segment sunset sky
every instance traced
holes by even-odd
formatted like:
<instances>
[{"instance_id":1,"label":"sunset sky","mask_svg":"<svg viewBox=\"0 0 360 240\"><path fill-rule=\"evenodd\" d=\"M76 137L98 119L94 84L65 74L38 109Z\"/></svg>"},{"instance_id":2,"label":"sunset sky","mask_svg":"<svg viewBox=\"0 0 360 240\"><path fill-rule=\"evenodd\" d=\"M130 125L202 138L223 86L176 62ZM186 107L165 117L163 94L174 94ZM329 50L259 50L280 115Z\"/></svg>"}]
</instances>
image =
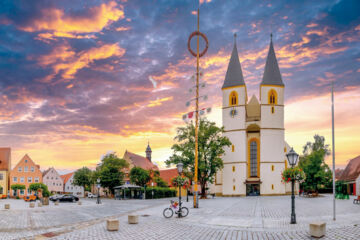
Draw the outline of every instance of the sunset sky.
<instances>
[{"instance_id":1,"label":"sunset sky","mask_svg":"<svg viewBox=\"0 0 360 240\"><path fill-rule=\"evenodd\" d=\"M196 12L198 1L158 1L154 0L104 1L95 0L77 1L72 0L52 1L24 1L2 0L0 7L0 147L12 147L12 166L16 164L26 152L43 169L53 166L63 172L86 166L93 168L103 155L110 151L116 151L121 158L126 149L144 156L148 140L153 150L153 158L161 167L170 154L177 127L185 125L181 116L190 111L195 106L185 107L186 101L194 96L188 90L193 84L191 77L195 70L195 60L187 51L187 38L196 29ZM249 98L254 94L258 96L270 39L271 31L277 57L285 86L285 116L286 140L299 154L306 142L311 140L316 133L325 136L327 143L331 144L331 101L330 97L331 81L335 84L336 159L338 167L344 167L349 159L360 156L360 2L356 0L283 1L239 1L203 0L200 6L200 29L209 38L209 51L200 61L207 87L200 91L210 97L201 106L214 108L208 118L221 126L221 89L234 41L233 34L237 32L237 45ZM158 83L155 89L150 79Z\"/></svg>"}]
</instances>

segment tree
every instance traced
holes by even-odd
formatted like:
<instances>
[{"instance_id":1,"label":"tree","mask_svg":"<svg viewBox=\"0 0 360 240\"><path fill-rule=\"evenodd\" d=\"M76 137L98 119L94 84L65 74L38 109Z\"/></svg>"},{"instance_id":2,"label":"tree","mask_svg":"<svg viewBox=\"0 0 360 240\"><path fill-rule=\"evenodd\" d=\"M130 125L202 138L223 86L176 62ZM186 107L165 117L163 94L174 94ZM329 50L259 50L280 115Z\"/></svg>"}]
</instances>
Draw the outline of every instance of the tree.
<instances>
[{"instance_id":1,"label":"tree","mask_svg":"<svg viewBox=\"0 0 360 240\"><path fill-rule=\"evenodd\" d=\"M108 188L109 192L114 193L114 187L121 185L123 182L124 176L123 169L128 167L129 165L126 161L126 160L118 158L116 154L117 153L110 153L105 156L102 160L101 165L97 168L97 172L96 175L99 176L100 180L100 185L105 188Z\"/></svg>"},{"instance_id":2,"label":"tree","mask_svg":"<svg viewBox=\"0 0 360 240\"><path fill-rule=\"evenodd\" d=\"M42 191L42 196L45 197L49 197L50 195L50 193L48 189L47 185L46 185L42 183L33 183L29 185L29 187L30 191L37 192L38 192L39 189L43 190Z\"/></svg>"},{"instance_id":3,"label":"tree","mask_svg":"<svg viewBox=\"0 0 360 240\"><path fill-rule=\"evenodd\" d=\"M12 186L11 184L11 189L15 192L14 196L18 196L17 195L18 190L24 190L26 189L25 185L21 184L13 184Z\"/></svg>"},{"instance_id":4,"label":"tree","mask_svg":"<svg viewBox=\"0 0 360 240\"><path fill-rule=\"evenodd\" d=\"M168 183L165 181L160 177L154 177L153 181L155 182L158 187L168 187Z\"/></svg>"},{"instance_id":5,"label":"tree","mask_svg":"<svg viewBox=\"0 0 360 240\"><path fill-rule=\"evenodd\" d=\"M88 189L89 190L92 183L93 183L92 172L89 168L85 167L82 168L77 170L74 174L74 179L73 184L78 186L82 186L84 189L84 190Z\"/></svg>"},{"instance_id":6,"label":"tree","mask_svg":"<svg viewBox=\"0 0 360 240\"><path fill-rule=\"evenodd\" d=\"M206 197L206 186L208 182L213 183L216 172L224 167L221 157L225 152L224 147L228 147L231 146L231 142L227 137L223 136L224 128L217 127L214 122L211 122L205 119L201 119L199 123L198 146L198 178L201 188L202 199ZM174 164L181 162L184 166L185 176L191 177L194 175L195 167L195 127L191 122L187 126L177 128L177 135L174 139L178 142L172 146L173 154L166 162L167 165Z\"/></svg>"},{"instance_id":7,"label":"tree","mask_svg":"<svg viewBox=\"0 0 360 240\"><path fill-rule=\"evenodd\" d=\"M317 192L319 188L330 188L332 184L332 173L329 167L325 162L325 156L330 155L329 145L325 144L325 139L323 136L315 135L314 138L314 142L308 142L304 145L303 150L303 156L300 157L299 165L303 170L306 176L306 180L300 186L306 191L315 191Z\"/></svg>"},{"instance_id":8,"label":"tree","mask_svg":"<svg viewBox=\"0 0 360 240\"><path fill-rule=\"evenodd\" d=\"M140 167L133 167L130 172L130 181L134 184L138 185L139 186L143 186L147 184L151 179L149 171L146 170Z\"/></svg>"}]
</instances>

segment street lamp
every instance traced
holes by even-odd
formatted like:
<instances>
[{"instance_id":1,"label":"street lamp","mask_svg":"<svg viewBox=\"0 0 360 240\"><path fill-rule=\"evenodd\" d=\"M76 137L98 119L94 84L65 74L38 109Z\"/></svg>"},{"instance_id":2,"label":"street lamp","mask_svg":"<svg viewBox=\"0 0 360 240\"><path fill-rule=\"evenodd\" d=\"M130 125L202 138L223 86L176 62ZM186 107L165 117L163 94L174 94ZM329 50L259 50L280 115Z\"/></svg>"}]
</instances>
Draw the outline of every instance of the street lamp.
<instances>
[{"instance_id":1,"label":"street lamp","mask_svg":"<svg viewBox=\"0 0 360 240\"><path fill-rule=\"evenodd\" d=\"M295 179L293 178L291 179L292 185L292 192L291 201L292 199L291 208L291 224L296 224L295 206L295 202L294 187ZM288 161L292 168L296 165L299 156L291 147L291 150L286 155Z\"/></svg>"},{"instance_id":2,"label":"street lamp","mask_svg":"<svg viewBox=\"0 0 360 240\"><path fill-rule=\"evenodd\" d=\"M181 199L181 187L179 184L179 207L178 216L180 219L181 215L181 204L182 206ZM179 175L180 177L183 171L183 163L179 163L177 164L177 168Z\"/></svg>"},{"instance_id":3,"label":"street lamp","mask_svg":"<svg viewBox=\"0 0 360 240\"><path fill-rule=\"evenodd\" d=\"M154 182L151 183L152 187L152 200L154 197L154 190L153 192L154 188L153 190Z\"/></svg>"},{"instance_id":4,"label":"street lamp","mask_svg":"<svg viewBox=\"0 0 360 240\"><path fill-rule=\"evenodd\" d=\"M100 179L98 177L97 182L97 187L98 191L97 198L97 204L100 204L101 203L100 198L100 185L101 187L100 183Z\"/></svg>"}]
</instances>

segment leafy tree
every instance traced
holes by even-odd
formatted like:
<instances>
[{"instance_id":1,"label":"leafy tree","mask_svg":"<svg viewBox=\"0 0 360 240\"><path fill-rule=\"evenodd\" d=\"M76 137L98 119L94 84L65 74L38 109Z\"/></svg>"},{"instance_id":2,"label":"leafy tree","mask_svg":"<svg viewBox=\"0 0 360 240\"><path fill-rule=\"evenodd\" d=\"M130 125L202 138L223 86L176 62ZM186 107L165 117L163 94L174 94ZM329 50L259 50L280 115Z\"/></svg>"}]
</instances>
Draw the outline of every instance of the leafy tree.
<instances>
[{"instance_id":1,"label":"leafy tree","mask_svg":"<svg viewBox=\"0 0 360 240\"><path fill-rule=\"evenodd\" d=\"M224 167L221 157L225 152L224 147L229 147L231 144L230 140L226 137L222 135L224 128L217 127L214 122L211 122L205 119L201 119L199 123L198 146L198 179L201 186L201 194L204 199L206 196L206 186L208 182L213 183L216 172ZM178 128L177 131L177 135L174 139L178 142L172 146L174 153L166 162L167 165L174 164L181 162L184 166L185 176L192 178L195 170L195 126L190 122L187 126Z\"/></svg>"},{"instance_id":2,"label":"leafy tree","mask_svg":"<svg viewBox=\"0 0 360 240\"><path fill-rule=\"evenodd\" d=\"M168 187L168 183L165 181L160 177L154 177L153 181L155 182L158 187Z\"/></svg>"},{"instance_id":3,"label":"leafy tree","mask_svg":"<svg viewBox=\"0 0 360 240\"><path fill-rule=\"evenodd\" d=\"M42 196L45 197L49 197L50 195L50 193L48 189L47 185L46 185L42 183L31 183L29 187L30 191L32 191L37 192L40 188L42 191Z\"/></svg>"},{"instance_id":4,"label":"leafy tree","mask_svg":"<svg viewBox=\"0 0 360 240\"><path fill-rule=\"evenodd\" d=\"M138 185L139 186L143 186L147 184L151 179L149 171L146 170L140 167L133 167L130 172L130 181L134 184Z\"/></svg>"},{"instance_id":5,"label":"leafy tree","mask_svg":"<svg viewBox=\"0 0 360 240\"><path fill-rule=\"evenodd\" d=\"M89 189L92 183L93 183L92 172L89 168L85 167L82 168L77 170L74 174L74 179L73 184L78 186L82 186L84 189L85 190Z\"/></svg>"},{"instance_id":6,"label":"leafy tree","mask_svg":"<svg viewBox=\"0 0 360 240\"><path fill-rule=\"evenodd\" d=\"M122 184L123 184L123 180L125 175L123 171L123 169L128 167L129 165L126 161L126 160L118 158L116 154L117 153L110 153L105 156L102 160L101 164L97 169L97 173L95 173L100 179L100 185L105 188L108 188L109 192L114 193L114 187L118 186Z\"/></svg>"},{"instance_id":7,"label":"leafy tree","mask_svg":"<svg viewBox=\"0 0 360 240\"><path fill-rule=\"evenodd\" d=\"M18 190L25 190L26 188L26 186L22 184L13 184L12 186L11 184L11 189L14 190L15 194L13 195L17 196L17 195Z\"/></svg>"},{"instance_id":8,"label":"leafy tree","mask_svg":"<svg viewBox=\"0 0 360 240\"><path fill-rule=\"evenodd\" d=\"M315 135L314 138L314 142L308 142L304 145L303 152L303 156L300 157L299 165L304 171L306 175L306 180L300 185L305 191L309 191L309 190L317 192L319 188L331 188L332 184L332 173L329 167L325 162L325 156L330 155L329 145L325 144L325 139L323 136Z\"/></svg>"}]
</instances>

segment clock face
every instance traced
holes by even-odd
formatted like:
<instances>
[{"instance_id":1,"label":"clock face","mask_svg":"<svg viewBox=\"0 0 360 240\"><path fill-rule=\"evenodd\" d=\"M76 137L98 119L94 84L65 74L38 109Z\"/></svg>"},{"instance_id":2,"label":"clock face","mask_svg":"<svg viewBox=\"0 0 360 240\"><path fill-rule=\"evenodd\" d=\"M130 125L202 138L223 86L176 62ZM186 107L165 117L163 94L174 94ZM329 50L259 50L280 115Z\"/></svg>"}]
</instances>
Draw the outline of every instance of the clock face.
<instances>
[{"instance_id":1,"label":"clock face","mask_svg":"<svg viewBox=\"0 0 360 240\"><path fill-rule=\"evenodd\" d=\"M230 112L230 116L234 118L237 114L237 113L236 109L231 109Z\"/></svg>"}]
</instances>

